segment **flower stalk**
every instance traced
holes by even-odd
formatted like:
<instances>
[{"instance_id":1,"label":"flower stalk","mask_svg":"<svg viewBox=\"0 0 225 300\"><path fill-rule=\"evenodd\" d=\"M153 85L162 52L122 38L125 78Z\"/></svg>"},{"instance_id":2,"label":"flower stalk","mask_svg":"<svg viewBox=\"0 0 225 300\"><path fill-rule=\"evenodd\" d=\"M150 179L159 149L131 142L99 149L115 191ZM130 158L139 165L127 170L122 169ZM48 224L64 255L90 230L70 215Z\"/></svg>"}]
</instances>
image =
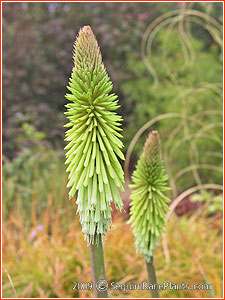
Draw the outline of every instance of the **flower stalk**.
<instances>
[{"instance_id":1,"label":"flower stalk","mask_svg":"<svg viewBox=\"0 0 225 300\"><path fill-rule=\"evenodd\" d=\"M152 256L151 260L145 260L147 272L148 274L148 279L149 283L153 288L149 291L151 291L151 297L154 298L159 298L159 291L158 289L157 278L154 263L154 259Z\"/></svg>"},{"instance_id":2,"label":"flower stalk","mask_svg":"<svg viewBox=\"0 0 225 300\"><path fill-rule=\"evenodd\" d=\"M105 268L104 261L103 247L102 240L98 241L98 245L94 244L90 244L90 253L92 270L92 274L94 289L94 293L96 298L108 298L109 296L108 297L107 285Z\"/></svg>"}]
</instances>

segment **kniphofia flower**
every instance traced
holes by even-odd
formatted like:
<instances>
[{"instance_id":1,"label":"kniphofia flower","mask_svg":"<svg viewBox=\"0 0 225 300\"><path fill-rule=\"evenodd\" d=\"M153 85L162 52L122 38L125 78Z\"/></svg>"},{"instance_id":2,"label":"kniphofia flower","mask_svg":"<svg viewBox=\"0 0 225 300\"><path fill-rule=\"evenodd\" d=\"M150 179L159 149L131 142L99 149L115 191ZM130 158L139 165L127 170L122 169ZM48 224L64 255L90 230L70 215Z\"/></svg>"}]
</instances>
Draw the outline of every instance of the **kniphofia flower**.
<instances>
[{"instance_id":1,"label":"kniphofia flower","mask_svg":"<svg viewBox=\"0 0 225 300\"><path fill-rule=\"evenodd\" d=\"M113 201L117 209L122 209L123 204L119 192L123 190L124 174L117 157L123 160L124 156L121 150L123 144L120 139L122 136L119 132L123 130L120 128L122 119L115 111L119 108L117 97L114 93L110 93L113 86L103 64L99 47L93 32L89 26L84 26L80 31L76 39L74 46L74 66L68 88L70 92L65 97L71 102L65 106L68 108L66 113L69 123L65 126L70 128L66 133L66 139L69 143L65 148L67 151L66 156L67 172L69 173L67 187L70 188L69 197L75 196L83 232L91 244L96 243L95 235L99 239L105 234L111 221L111 202Z\"/></svg>"},{"instance_id":2,"label":"kniphofia flower","mask_svg":"<svg viewBox=\"0 0 225 300\"><path fill-rule=\"evenodd\" d=\"M132 226L135 237L136 250L145 256L147 262L150 261L153 256L153 249L157 246L160 234L164 231L165 225L165 214L168 210L167 202L171 202L164 194L164 192L170 189L166 185L168 177L165 173L161 153L160 139L157 131L152 131L149 135L144 147L143 152L137 164L136 169L133 173L132 178L133 184L130 185L133 190L130 198L132 199L130 213L131 214L129 222Z\"/></svg>"}]
</instances>

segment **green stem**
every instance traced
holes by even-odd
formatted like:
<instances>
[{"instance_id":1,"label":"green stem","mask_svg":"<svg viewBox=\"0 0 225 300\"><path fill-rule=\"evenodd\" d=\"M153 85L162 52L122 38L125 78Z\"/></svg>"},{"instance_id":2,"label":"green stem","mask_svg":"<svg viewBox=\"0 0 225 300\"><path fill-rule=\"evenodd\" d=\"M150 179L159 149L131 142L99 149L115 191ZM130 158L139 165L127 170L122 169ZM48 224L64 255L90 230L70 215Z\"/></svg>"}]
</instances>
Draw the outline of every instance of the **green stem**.
<instances>
[{"instance_id":1,"label":"green stem","mask_svg":"<svg viewBox=\"0 0 225 300\"><path fill-rule=\"evenodd\" d=\"M94 287L94 290L95 298L109 298L107 290L107 285L105 269L104 262L104 255L103 250L102 239L101 235L96 235L95 238L94 245L90 245L90 252L92 271L92 275ZM96 245L95 241L98 241L97 245Z\"/></svg>"},{"instance_id":2,"label":"green stem","mask_svg":"<svg viewBox=\"0 0 225 300\"><path fill-rule=\"evenodd\" d=\"M157 282L157 278L155 269L154 265L154 261L153 256L150 262L147 262L146 260L146 265L147 269L149 284L150 284L154 286L154 287L155 288L150 290L151 296L153 298L160 298L159 295L158 287Z\"/></svg>"}]
</instances>

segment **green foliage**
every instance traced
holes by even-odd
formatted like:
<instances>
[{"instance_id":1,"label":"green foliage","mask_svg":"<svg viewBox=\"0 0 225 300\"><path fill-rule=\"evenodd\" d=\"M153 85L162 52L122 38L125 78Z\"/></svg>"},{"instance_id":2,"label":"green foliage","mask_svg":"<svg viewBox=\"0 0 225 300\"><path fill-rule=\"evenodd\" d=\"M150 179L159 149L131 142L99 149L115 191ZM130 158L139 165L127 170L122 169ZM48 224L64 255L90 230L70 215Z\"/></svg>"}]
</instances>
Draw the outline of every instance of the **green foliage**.
<instances>
[{"instance_id":1,"label":"green foliage","mask_svg":"<svg viewBox=\"0 0 225 300\"><path fill-rule=\"evenodd\" d=\"M4 218L7 218L10 210L12 210L16 203L20 205L21 209L28 213L30 211L33 194L33 189L38 195L38 201L37 208L39 212L46 205L45 201L47 197L47 194L51 188L58 196L62 193L65 174L62 177L62 173L65 169L63 162L63 153L51 149L48 142L45 138L43 133L36 130L33 125L27 123L23 123L22 128L24 132L20 134L20 139L23 146L22 150L19 156L8 162L4 155L2 159L6 161L2 169L2 193L4 209Z\"/></svg>"},{"instance_id":2,"label":"green foliage","mask_svg":"<svg viewBox=\"0 0 225 300\"><path fill-rule=\"evenodd\" d=\"M198 194L194 194L190 197L190 201L193 202L201 202L206 206L205 213L208 216L212 216L218 213L221 213L222 215L223 209L223 199L222 194L216 195L212 195L208 192L207 191L203 191L203 192Z\"/></svg>"},{"instance_id":3,"label":"green foliage","mask_svg":"<svg viewBox=\"0 0 225 300\"><path fill-rule=\"evenodd\" d=\"M164 231L165 223L165 214L169 209L166 203L170 201L163 193L164 192L171 189L165 186L167 181L168 177L165 173L161 157L161 153L159 136L157 131L153 131L149 135L144 147L142 155L137 164L136 169L133 173L132 178L133 184L129 186L134 189L131 194L130 198L132 199L130 212L131 214L129 221L132 225L135 237L136 248L141 254L145 255L147 261L150 261L153 256L153 252L158 243L159 235Z\"/></svg>"},{"instance_id":4,"label":"green foliage","mask_svg":"<svg viewBox=\"0 0 225 300\"><path fill-rule=\"evenodd\" d=\"M41 132L37 131L35 127L34 126L30 124L25 122L25 123L22 124L22 128L25 134L25 136L26 136L31 139L35 142L37 140L42 140L47 137L46 136L43 132ZM21 138L23 139L24 138L24 134Z\"/></svg>"},{"instance_id":5,"label":"green foliage","mask_svg":"<svg viewBox=\"0 0 225 300\"><path fill-rule=\"evenodd\" d=\"M146 56L143 62L133 52L128 55L127 71L131 77L129 81L122 84L121 88L125 96L125 105L130 112L126 119L128 123L135 124L139 128L152 119L162 116L162 120L154 123L150 129L159 129L163 145L162 150L174 197L189 187L200 183L199 177L202 183L214 182L220 184L222 180L222 93L222 71L221 48L216 42L217 35L209 48L205 49L205 41L196 38L194 28L202 28L201 24L194 25L190 22L185 26L189 26L188 41L184 40L181 29L182 22L175 26L171 17L171 23L174 27L162 28L160 23L155 29L156 33L150 50L146 44ZM124 129L125 144L133 138L133 130L131 126ZM143 135L135 147L133 153L135 158L141 151L141 145L147 136ZM185 56L182 51L186 41L189 45L188 54L191 50L192 56ZM176 117L164 119L163 114L176 113ZM157 76L155 80L149 70L149 63ZM179 176L180 173L188 167L193 168Z\"/></svg>"},{"instance_id":6,"label":"green foliage","mask_svg":"<svg viewBox=\"0 0 225 300\"><path fill-rule=\"evenodd\" d=\"M121 209L123 205L118 189L123 190L122 183L124 182L123 171L116 155L124 160L124 156L120 149L124 144L119 140L122 136L118 131L122 130L120 127L122 118L114 112L118 107L116 94L109 94L112 89L112 84L105 70L99 48L93 32L89 26L85 26L80 31L75 43L74 56L74 60L75 66L73 70L68 89L72 93L65 96L71 103L66 105L68 110L66 113L70 122L64 127L73 127L66 132L66 140L70 143L64 148L69 151L66 154L69 174L67 187L71 188L69 194L70 198L75 195L77 198L78 211L83 233L87 236L90 243L94 243L94 236L97 234L100 238L107 232L108 226L108 222L111 221L111 202L114 201L116 208Z\"/></svg>"},{"instance_id":7,"label":"green foliage","mask_svg":"<svg viewBox=\"0 0 225 300\"><path fill-rule=\"evenodd\" d=\"M145 120L149 119L149 110L151 105L153 111L158 104L154 101L148 102L153 97L148 93L152 86L149 80L149 74L145 71L141 79L145 82L144 90L139 76L135 78L133 69L140 69L141 56L140 55L142 38L147 26L159 16L172 10L181 8L181 4L177 2L166 3L154 2L86 3L80 2L25 2L8 2L3 4L2 9L3 42L2 47L3 62L2 64L3 78L2 82L3 88L2 100L3 150L4 155L11 159L19 154L21 150L21 143L18 137L23 122L30 122L40 131L44 132L53 148L63 148L63 125L66 119L61 112L64 106L65 100L61 95L65 93L66 79L70 74L72 65L70 55L74 38L74 32L78 31L83 25L88 24L94 29L98 39L101 43L101 51L103 55L105 65L115 86L115 92L119 95L122 106L120 112L124 119L124 128L126 132L124 143L126 149L137 128L141 126ZM198 11L206 12L217 20L222 21L222 3L193 2L191 5ZM193 29L198 39L203 42L203 51L211 52L213 43L212 38L198 26ZM127 94L127 90L121 88L122 83L130 83L131 93ZM204 70L205 75L212 72L214 66L212 62L211 69ZM140 106L145 107L140 118L138 113ZM159 97L166 90L161 88L158 92ZM206 57L203 67L209 64ZM131 121L135 122L135 126L130 126ZM144 96L142 91L148 91ZM135 85L139 90L134 91ZM162 65L160 57L159 67ZM129 55L133 56L132 62ZM131 96L135 93L136 97ZM135 81L139 78L139 82Z\"/></svg>"}]
</instances>

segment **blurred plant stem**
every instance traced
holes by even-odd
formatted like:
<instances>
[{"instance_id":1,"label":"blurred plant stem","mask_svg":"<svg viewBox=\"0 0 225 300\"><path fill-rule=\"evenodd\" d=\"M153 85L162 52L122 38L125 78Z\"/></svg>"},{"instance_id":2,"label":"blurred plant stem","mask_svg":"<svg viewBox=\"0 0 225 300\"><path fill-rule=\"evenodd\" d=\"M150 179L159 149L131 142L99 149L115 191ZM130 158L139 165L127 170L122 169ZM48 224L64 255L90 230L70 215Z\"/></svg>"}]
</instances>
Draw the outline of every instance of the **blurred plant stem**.
<instances>
[{"instance_id":1,"label":"blurred plant stem","mask_svg":"<svg viewBox=\"0 0 225 300\"><path fill-rule=\"evenodd\" d=\"M147 262L146 260L146 265L148 276L149 284L154 286L151 290L150 288L151 297L154 298L160 298L157 284L157 278L154 263L154 259L153 256L150 262Z\"/></svg>"},{"instance_id":2,"label":"blurred plant stem","mask_svg":"<svg viewBox=\"0 0 225 300\"><path fill-rule=\"evenodd\" d=\"M92 275L94 287L94 293L96 298L109 298L107 290L108 286L107 286L105 269L104 262L104 255L102 241L102 237L97 235L95 235L95 241L94 245L90 244L90 255L91 259Z\"/></svg>"}]
</instances>

